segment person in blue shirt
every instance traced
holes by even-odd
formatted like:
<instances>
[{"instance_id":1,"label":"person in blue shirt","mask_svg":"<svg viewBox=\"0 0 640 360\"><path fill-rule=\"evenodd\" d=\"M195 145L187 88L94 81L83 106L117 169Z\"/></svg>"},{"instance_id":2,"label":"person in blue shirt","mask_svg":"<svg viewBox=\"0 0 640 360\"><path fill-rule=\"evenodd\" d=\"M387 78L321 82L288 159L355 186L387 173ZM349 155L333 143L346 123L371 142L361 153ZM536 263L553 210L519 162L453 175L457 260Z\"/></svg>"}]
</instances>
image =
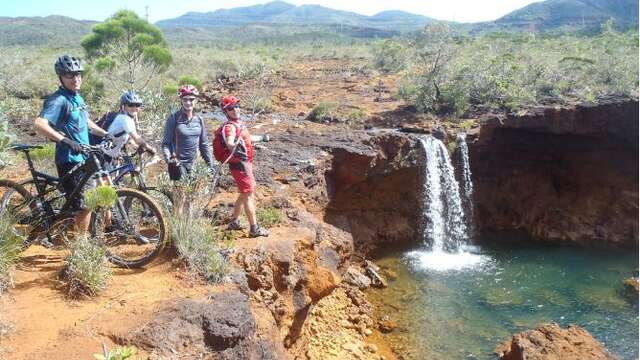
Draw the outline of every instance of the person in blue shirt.
<instances>
[{"instance_id":1,"label":"person in blue shirt","mask_svg":"<svg viewBox=\"0 0 640 360\"><path fill-rule=\"evenodd\" d=\"M89 119L87 110L84 100L79 93L82 82L83 67L79 58L68 55L63 55L58 58L54 66L55 71L58 76L60 83L59 89L45 99L40 115L35 119L34 126L36 132L52 141L56 142L55 157L55 162L58 174L61 177L66 174L74 167L88 158L81 152L83 144L89 145L89 133L111 139L110 135ZM75 222L77 232L86 233L89 225L90 211L84 207L82 193L71 206L76 211ZM77 175L62 183L65 193L70 194L83 176L76 171Z\"/></svg>"}]
</instances>

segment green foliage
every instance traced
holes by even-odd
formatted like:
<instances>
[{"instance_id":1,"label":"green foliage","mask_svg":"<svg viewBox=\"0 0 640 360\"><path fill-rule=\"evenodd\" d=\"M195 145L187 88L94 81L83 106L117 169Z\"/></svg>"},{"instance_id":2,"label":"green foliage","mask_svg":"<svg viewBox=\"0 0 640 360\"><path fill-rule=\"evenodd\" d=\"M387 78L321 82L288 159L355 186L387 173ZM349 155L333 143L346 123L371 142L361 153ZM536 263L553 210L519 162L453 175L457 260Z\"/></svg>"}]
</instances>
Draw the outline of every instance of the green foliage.
<instances>
[{"instance_id":1,"label":"green foliage","mask_svg":"<svg viewBox=\"0 0 640 360\"><path fill-rule=\"evenodd\" d=\"M197 274L209 282L213 283L221 281L228 271L229 267L228 261L221 254L221 250L229 245L226 233L218 228L214 228L209 222L202 218L198 218L190 216L174 216L170 217L172 235L173 243L179 254L186 262L187 266L193 273Z\"/></svg>"},{"instance_id":2,"label":"green foliage","mask_svg":"<svg viewBox=\"0 0 640 360\"><path fill-rule=\"evenodd\" d=\"M51 143L47 143L43 145L42 144L42 148L30 151L30 157L35 161L53 160L55 156L55 144Z\"/></svg>"},{"instance_id":3,"label":"green foliage","mask_svg":"<svg viewBox=\"0 0 640 360\"><path fill-rule=\"evenodd\" d=\"M384 72L390 73L397 72L404 69L407 59L407 49L405 45L396 40L388 39L375 44L372 50L373 54L373 63L376 68Z\"/></svg>"},{"instance_id":4,"label":"green foliage","mask_svg":"<svg viewBox=\"0 0 640 360\"><path fill-rule=\"evenodd\" d=\"M264 113L268 113L272 112L274 108L271 100L270 93L264 89L259 90L255 90L250 92L243 97L242 102L243 107L249 110L254 114Z\"/></svg>"},{"instance_id":5,"label":"green foliage","mask_svg":"<svg viewBox=\"0 0 640 360\"><path fill-rule=\"evenodd\" d=\"M366 116L366 111L360 108L355 108L350 111L347 115L347 119L352 122L359 122L363 120Z\"/></svg>"},{"instance_id":6,"label":"green foliage","mask_svg":"<svg viewBox=\"0 0 640 360\"><path fill-rule=\"evenodd\" d=\"M2 112L0 112L0 169L2 169L8 165L11 161L12 155L8 153L8 149L9 145L15 141L15 135L13 135L9 129L9 123L4 116Z\"/></svg>"},{"instance_id":7,"label":"green foliage","mask_svg":"<svg viewBox=\"0 0 640 360\"><path fill-rule=\"evenodd\" d=\"M264 208L258 208L256 211L256 219L259 224L268 228L278 224L282 221L282 215L279 209L272 207L266 207Z\"/></svg>"},{"instance_id":8,"label":"green foliage","mask_svg":"<svg viewBox=\"0 0 640 360\"><path fill-rule=\"evenodd\" d=\"M459 125L460 129L467 131L476 125L476 121L473 119L469 119L462 121Z\"/></svg>"},{"instance_id":9,"label":"green foliage","mask_svg":"<svg viewBox=\"0 0 640 360\"><path fill-rule=\"evenodd\" d=\"M106 263L105 252L104 248L99 245L97 241L86 236L80 236L70 243L70 249L71 253L67 260L67 264L63 270L63 277L67 295L73 298L84 296L95 296L106 288L107 282L111 274L111 270Z\"/></svg>"},{"instance_id":10,"label":"green foliage","mask_svg":"<svg viewBox=\"0 0 640 360\"><path fill-rule=\"evenodd\" d=\"M137 90L144 89L157 74L166 71L171 63L172 58L161 32L157 27L138 17L134 12L126 10L120 10L104 22L96 25L92 29L92 33L82 39L81 44L88 58L95 60L96 70L103 74L105 80L111 82L114 88L122 88L124 84L129 89Z\"/></svg>"},{"instance_id":11,"label":"green foliage","mask_svg":"<svg viewBox=\"0 0 640 360\"><path fill-rule=\"evenodd\" d=\"M638 96L638 32L619 33L610 28L595 36L537 36L530 34L514 34L504 33L474 38L463 38L455 35L443 25L429 27L408 46L411 61L404 80L400 84L397 95L423 112L462 115L472 106L480 105L511 111L538 103L542 100L554 99L558 102L569 100L591 101L602 95L617 94Z\"/></svg>"},{"instance_id":12,"label":"green foliage","mask_svg":"<svg viewBox=\"0 0 640 360\"><path fill-rule=\"evenodd\" d=\"M117 347L109 352L103 344L104 349L103 350L103 354L94 354L94 358L97 360L127 360L132 358L137 352L137 347L132 346Z\"/></svg>"},{"instance_id":13,"label":"green foliage","mask_svg":"<svg viewBox=\"0 0 640 360\"><path fill-rule=\"evenodd\" d=\"M312 120L320 121L335 118L338 105L334 103L328 102L321 102L315 106L311 111L308 117Z\"/></svg>"},{"instance_id":14,"label":"green foliage","mask_svg":"<svg viewBox=\"0 0 640 360\"><path fill-rule=\"evenodd\" d=\"M5 212L0 217L0 296L12 283L11 270L19 258L19 255L22 249L22 244L25 240L24 237L14 231L15 219L9 214Z\"/></svg>"},{"instance_id":15,"label":"green foliage","mask_svg":"<svg viewBox=\"0 0 640 360\"><path fill-rule=\"evenodd\" d=\"M178 83L179 86L186 85L192 85L196 87L199 91L203 91L203 85L202 81L194 77L190 76L183 76L179 78Z\"/></svg>"},{"instance_id":16,"label":"green foliage","mask_svg":"<svg viewBox=\"0 0 640 360\"><path fill-rule=\"evenodd\" d=\"M87 208L93 211L99 208L105 208L110 207L116 202L117 198L117 194L115 189L107 185L101 185L95 188L85 191L84 196L84 201Z\"/></svg>"}]
</instances>

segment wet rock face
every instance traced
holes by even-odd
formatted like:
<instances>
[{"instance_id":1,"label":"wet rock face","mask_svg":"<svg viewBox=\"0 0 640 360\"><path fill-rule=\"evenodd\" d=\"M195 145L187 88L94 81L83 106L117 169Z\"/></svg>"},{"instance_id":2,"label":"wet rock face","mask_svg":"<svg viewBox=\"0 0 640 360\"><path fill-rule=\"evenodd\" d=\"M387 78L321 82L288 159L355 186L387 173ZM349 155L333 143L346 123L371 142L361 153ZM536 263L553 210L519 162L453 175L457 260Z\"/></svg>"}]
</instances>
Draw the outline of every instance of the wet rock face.
<instances>
[{"instance_id":1,"label":"wet rock face","mask_svg":"<svg viewBox=\"0 0 640 360\"><path fill-rule=\"evenodd\" d=\"M486 234L505 232L517 232L528 237L542 241L601 247L636 248L638 244L638 103L634 100L606 102L597 106L579 106L564 109L540 108L521 116L486 118L477 138L470 143L470 161L473 174L476 228Z\"/></svg>"},{"instance_id":2,"label":"wet rock face","mask_svg":"<svg viewBox=\"0 0 640 360\"><path fill-rule=\"evenodd\" d=\"M183 300L158 312L153 319L142 327L131 332L125 341L166 356L174 356L200 358L233 359L287 359L288 355L277 335L278 331L275 324L264 324L270 317L254 316L247 297L235 289L209 295L208 301Z\"/></svg>"},{"instance_id":3,"label":"wet rock face","mask_svg":"<svg viewBox=\"0 0 640 360\"><path fill-rule=\"evenodd\" d=\"M356 251L360 253L371 253L380 248L409 245L411 240L417 238L421 201L422 184L418 165L419 159L415 140L408 136L391 133L373 137L366 142L370 149L363 151L351 151L347 149L332 149L333 158L332 165L326 175L329 199L324 220L352 234Z\"/></svg>"},{"instance_id":4,"label":"wet rock face","mask_svg":"<svg viewBox=\"0 0 640 360\"><path fill-rule=\"evenodd\" d=\"M594 360L617 359L606 350L603 345L596 340L585 330L578 326L571 325L565 329L560 328L557 324L553 323L540 326L534 330L529 331L514 335L512 339L500 345L496 348L496 352L501 360Z\"/></svg>"}]
</instances>

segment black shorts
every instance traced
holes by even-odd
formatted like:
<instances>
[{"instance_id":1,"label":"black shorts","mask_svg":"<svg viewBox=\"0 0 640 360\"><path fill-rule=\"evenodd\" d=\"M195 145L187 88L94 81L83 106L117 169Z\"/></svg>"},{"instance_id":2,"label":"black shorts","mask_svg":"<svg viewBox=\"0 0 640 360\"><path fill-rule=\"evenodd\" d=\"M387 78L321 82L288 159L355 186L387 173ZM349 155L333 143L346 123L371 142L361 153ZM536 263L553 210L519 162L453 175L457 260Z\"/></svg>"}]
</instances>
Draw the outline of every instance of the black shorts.
<instances>
[{"instance_id":1,"label":"black shorts","mask_svg":"<svg viewBox=\"0 0 640 360\"><path fill-rule=\"evenodd\" d=\"M84 177L84 171L77 169L74 174L60 184L62 187L68 200L68 196L72 194L77 185L81 182ZM92 187L93 181L87 181L81 190L79 195L72 201L70 205L72 210L82 210L86 209L84 202L84 192ZM67 174L71 169L77 165L77 163L67 163L65 164L56 164L56 166L59 178L61 178Z\"/></svg>"}]
</instances>

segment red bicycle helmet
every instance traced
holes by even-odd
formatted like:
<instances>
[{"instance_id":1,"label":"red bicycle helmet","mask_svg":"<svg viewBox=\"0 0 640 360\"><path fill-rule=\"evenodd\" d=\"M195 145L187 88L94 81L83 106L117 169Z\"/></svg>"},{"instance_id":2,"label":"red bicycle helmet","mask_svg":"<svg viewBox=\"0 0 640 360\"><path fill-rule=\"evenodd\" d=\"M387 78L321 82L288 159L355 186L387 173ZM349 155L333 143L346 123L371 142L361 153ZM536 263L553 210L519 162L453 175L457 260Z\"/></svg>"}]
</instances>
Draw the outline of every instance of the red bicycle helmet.
<instances>
[{"instance_id":1,"label":"red bicycle helmet","mask_svg":"<svg viewBox=\"0 0 640 360\"><path fill-rule=\"evenodd\" d=\"M187 96L198 96L199 92L197 88L192 85L189 84L181 86L178 91L179 95L181 98Z\"/></svg>"},{"instance_id":2,"label":"red bicycle helmet","mask_svg":"<svg viewBox=\"0 0 640 360\"><path fill-rule=\"evenodd\" d=\"M223 96L221 102L221 108L223 111L231 109L237 107L239 103L239 101L236 97L232 96Z\"/></svg>"}]
</instances>

